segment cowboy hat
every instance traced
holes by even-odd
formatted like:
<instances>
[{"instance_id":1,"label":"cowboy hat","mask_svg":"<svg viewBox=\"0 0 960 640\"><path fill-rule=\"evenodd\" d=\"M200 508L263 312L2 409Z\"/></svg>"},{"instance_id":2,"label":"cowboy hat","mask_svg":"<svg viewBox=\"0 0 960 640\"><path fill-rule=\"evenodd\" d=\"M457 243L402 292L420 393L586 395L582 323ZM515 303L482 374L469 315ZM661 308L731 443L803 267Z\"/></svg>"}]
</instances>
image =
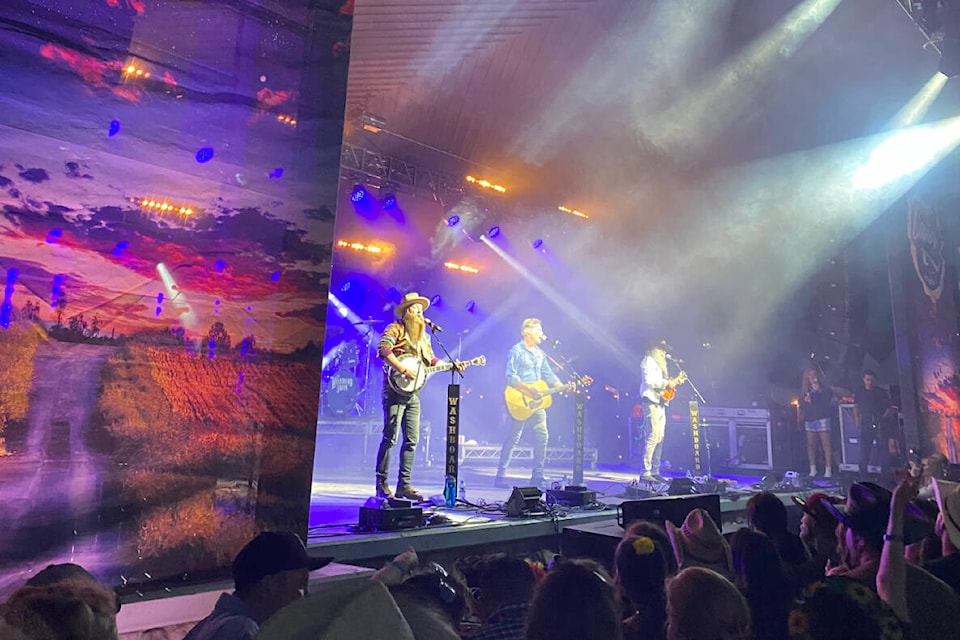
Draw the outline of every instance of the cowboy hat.
<instances>
[{"instance_id":1,"label":"cowboy hat","mask_svg":"<svg viewBox=\"0 0 960 640\"><path fill-rule=\"evenodd\" d=\"M672 351L672 346L666 340L660 339L659 340L655 339L650 341L647 346L647 350L651 351L655 349L660 349L668 353Z\"/></svg>"},{"instance_id":2,"label":"cowboy hat","mask_svg":"<svg viewBox=\"0 0 960 640\"><path fill-rule=\"evenodd\" d=\"M319 639L356 640L414 640L413 633L386 586L378 581L368 579L333 585L295 601L268 618L256 636L265 640L315 640Z\"/></svg>"},{"instance_id":3,"label":"cowboy hat","mask_svg":"<svg viewBox=\"0 0 960 640\"><path fill-rule=\"evenodd\" d=\"M422 305L422 310L425 311L430 305L430 300L422 296L415 292L411 292L406 294L395 308L394 312L396 317L399 318L403 316L408 308L414 304L418 303Z\"/></svg>"},{"instance_id":4,"label":"cowboy hat","mask_svg":"<svg viewBox=\"0 0 960 640\"><path fill-rule=\"evenodd\" d=\"M665 522L666 528L678 565L681 569L691 566L699 566L712 569L726 576L731 574L732 561L730 547L706 510L695 508L688 513L681 527L677 527L670 521Z\"/></svg>"},{"instance_id":5,"label":"cowboy hat","mask_svg":"<svg viewBox=\"0 0 960 640\"><path fill-rule=\"evenodd\" d=\"M936 499L939 506L945 528L951 542L955 547L960 548L960 484L940 479L934 478L933 483Z\"/></svg>"}]
</instances>

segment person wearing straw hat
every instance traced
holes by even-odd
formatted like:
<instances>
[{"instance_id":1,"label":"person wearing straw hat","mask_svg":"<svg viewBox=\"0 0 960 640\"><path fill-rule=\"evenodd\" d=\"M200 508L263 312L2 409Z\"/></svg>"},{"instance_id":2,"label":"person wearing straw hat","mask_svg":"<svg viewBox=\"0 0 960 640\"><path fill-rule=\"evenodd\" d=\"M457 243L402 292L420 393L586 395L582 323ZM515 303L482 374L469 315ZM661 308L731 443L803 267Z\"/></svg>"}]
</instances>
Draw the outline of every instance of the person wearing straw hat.
<instances>
[{"instance_id":1,"label":"person wearing straw hat","mask_svg":"<svg viewBox=\"0 0 960 640\"><path fill-rule=\"evenodd\" d=\"M390 462L390 454L402 429L402 437L398 482L395 496L423 502L423 497L411 484L412 467L419 438L421 411L419 393L401 394L390 387L385 378L383 388L383 401L384 421L383 434L376 461L376 494L380 497L393 497L387 481ZM429 300L414 291L406 294L395 308L394 313L396 320L386 327L379 341L378 351L385 364L410 380L418 374L402 364L399 357L406 356L415 356L422 367L434 365L439 361L434 354L429 333L425 331L426 322L423 313L431 305Z\"/></svg>"},{"instance_id":2,"label":"person wearing straw hat","mask_svg":"<svg viewBox=\"0 0 960 640\"><path fill-rule=\"evenodd\" d=\"M685 518L682 526L678 527L669 521L665 522L666 528L678 566L681 570L694 566L708 568L726 577L732 577L732 564L731 551L719 528L706 510L696 507L690 511Z\"/></svg>"},{"instance_id":3,"label":"person wearing straw hat","mask_svg":"<svg viewBox=\"0 0 960 640\"><path fill-rule=\"evenodd\" d=\"M933 478L933 483L936 499L940 510L936 522L936 531L940 537L943 557L926 564L924 568L951 586L956 593L960 594L960 484L937 478Z\"/></svg>"}]
</instances>

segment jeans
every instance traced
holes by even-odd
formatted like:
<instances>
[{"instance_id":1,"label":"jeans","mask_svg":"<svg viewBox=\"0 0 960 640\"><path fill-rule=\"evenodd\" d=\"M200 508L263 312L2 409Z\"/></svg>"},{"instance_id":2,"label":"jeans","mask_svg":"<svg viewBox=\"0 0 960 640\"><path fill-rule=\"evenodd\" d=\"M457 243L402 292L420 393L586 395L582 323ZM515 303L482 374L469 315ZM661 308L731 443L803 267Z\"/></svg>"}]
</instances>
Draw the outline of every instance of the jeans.
<instances>
[{"instance_id":1,"label":"jeans","mask_svg":"<svg viewBox=\"0 0 960 640\"><path fill-rule=\"evenodd\" d=\"M531 422L535 440L533 451L533 460L532 481L538 481L543 479L548 435L546 420L546 413L544 409L539 409L526 421L511 420L513 428L501 447L499 466L497 474L500 478L505 474L513 452L521 437L525 422Z\"/></svg>"},{"instance_id":2,"label":"jeans","mask_svg":"<svg viewBox=\"0 0 960 640\"><path fill-rule=\"evenodd\" d=\"M647 430L647 434L643 458L643 475L659 475L666 420L666 407L660 404L645 402L643 403L645 422L645 426Z\"/></svg>"},{"instance_id":3,"label":"jeans","mask_svg":"<svg viewBox=\"0 0 960 640\"><path fill-rule=\"evenodd\" d=\"M390 461L390 453L397 441L398 431L402 427L402 440L398 484L398 488L411 487L411 473L419 438L421 407L418 393L408 396L397 394L385 384L383 394L384 427L382 439L377 456L376 468L377 486L386 487Z\"/></svg>"},{"instance_id":4,"label":"jeans","mask_svg":"<svg viewBox=\"0 0 960 640\"><path fill-rule=\"evenodd\" d=\"M869 463L874 442L876 441L881 452L881 459L885 458L887 451L887 443L880 430L878 425L873 423L865 423L861 428L859 433L860 455L859 468L860 474L864 474L868 473Z\"/></svg>"}]
</instances>

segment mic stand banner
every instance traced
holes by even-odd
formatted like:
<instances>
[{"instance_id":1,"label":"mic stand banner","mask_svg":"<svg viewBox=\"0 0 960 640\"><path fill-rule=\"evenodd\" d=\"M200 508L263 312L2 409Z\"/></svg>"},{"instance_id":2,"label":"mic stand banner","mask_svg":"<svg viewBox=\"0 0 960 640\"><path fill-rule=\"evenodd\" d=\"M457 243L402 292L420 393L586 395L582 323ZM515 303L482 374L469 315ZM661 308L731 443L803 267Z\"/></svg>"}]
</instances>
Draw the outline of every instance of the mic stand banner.
<instances>
[{"instance_id":1,"label":"mic stand banner","mask_svg":"<svg viewBox=\"0 0 960 640\"><path fill-rule=\"evenodd\" d=\"M446 506L453 507L456 501L458 482L459 446L460 404L460 386L456 382L458 374L463 379L463 371L455 366L451 369L451 382L448 386L446 422L445 427L445 475L444 494ZM432 331L435 340L450 363L456 362L441 340L436 335L436 331Z\"/></svg>"}]
</instances>

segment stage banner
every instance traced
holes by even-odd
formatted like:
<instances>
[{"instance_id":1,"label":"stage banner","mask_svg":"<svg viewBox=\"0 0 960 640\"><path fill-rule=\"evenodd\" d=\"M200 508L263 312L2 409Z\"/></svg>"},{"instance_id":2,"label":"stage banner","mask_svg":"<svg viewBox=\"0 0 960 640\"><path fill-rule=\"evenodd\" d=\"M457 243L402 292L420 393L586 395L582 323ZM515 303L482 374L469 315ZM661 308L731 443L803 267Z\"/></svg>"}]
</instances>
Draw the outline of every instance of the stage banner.
<instances>
[{"instance_id":1,"label":"stage banner","mask_svg":"<svg viewBox=\"0 0 960 640\"><path fill-rule=\"evenodd\" d=\"M905 211L899 215L900 222L892 226L888 250L897 357L901 388L901 408L907 447L924 456L940 451L956 462L960 437L957 418L960 413L960 359L958 355L958 325L955 293L958 286L956 257L958 245L948 232L951 227L944 220L945 212L931 201L919 196L908 196L904 202Z\"/></svg>"},{"instance_id":2,"label":"stage banner","mask_svg":"<svg viewBox=\"0 0 960 640\"><path fill-rule=\"evenodd\" d=\"M352 2L239 3L133 0L4 0L0 13L0 282L0 600L37 570L53 562L78 562L109 584L143 592L226 575L238 549L261 529L285 529L306 535L352 20Z\"/></svg>"}]
</instances>

